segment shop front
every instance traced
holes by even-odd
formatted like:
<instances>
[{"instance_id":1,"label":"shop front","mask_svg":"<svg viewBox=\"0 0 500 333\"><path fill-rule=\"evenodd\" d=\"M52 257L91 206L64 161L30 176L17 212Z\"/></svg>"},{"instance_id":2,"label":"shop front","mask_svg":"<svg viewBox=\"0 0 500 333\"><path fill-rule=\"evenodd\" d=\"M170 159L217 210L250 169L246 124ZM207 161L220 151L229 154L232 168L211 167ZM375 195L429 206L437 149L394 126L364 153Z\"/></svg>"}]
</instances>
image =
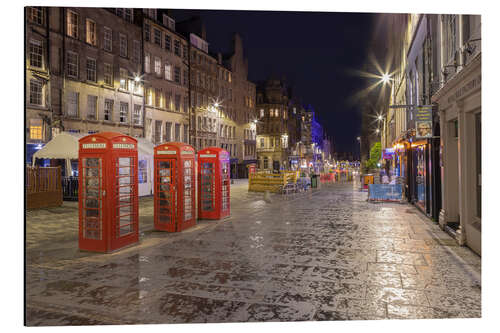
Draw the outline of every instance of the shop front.
<instances>
[{"instance_id":1,"label":"shop front","mask_svg":"<svg viewBox=\"0 0 500 333\"><path fill-rule=\"evenodd\" d=\"M481 53L474 58L469 60L466 66L445 84L433 97L433 102L438 104L440 120L442 157L441 166L442 188L442 207L439 217L439 223L442 228L453 233L452 228L459 244L464 244L480 255L481 251L481 115Z\"/></svg>"}]
</instances>

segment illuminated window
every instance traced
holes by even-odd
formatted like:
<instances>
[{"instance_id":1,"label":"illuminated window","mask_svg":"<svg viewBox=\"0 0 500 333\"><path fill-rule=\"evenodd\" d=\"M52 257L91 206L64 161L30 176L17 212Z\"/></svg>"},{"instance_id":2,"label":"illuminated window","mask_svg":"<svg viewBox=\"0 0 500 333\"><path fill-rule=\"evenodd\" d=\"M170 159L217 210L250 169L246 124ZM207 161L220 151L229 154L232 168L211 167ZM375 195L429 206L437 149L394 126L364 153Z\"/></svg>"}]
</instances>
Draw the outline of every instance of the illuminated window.
<instances>
[{"instance_id":1,"label":"illuminated window","mask_svg":"<svg viewBox=\"0 0 500 333\"><path fill-rule=\"evenodd\" d=\"M264 117L264 109L260 109L260 116L261 118Z\"/></svg>"},{"instance_id":2,"label":"illuminated window","mask_svg":"<svg viewBox=\"0 0 500 333\"><path fill-rule=\"evenodd\" d=\"M35 140L42 140L42 123L40 119L31 119L30 122L30 139Z\"/></svg>"},{"instance_id":3,"label":"illuminated window","mask_svg":"<svg viewBox=\"0 0 500 333\"><path fill-rule=\"evenodd\" d=\"M104 31L103 46L104 50L111 52L112 50L112 31L110 28L106 27L104 27Z\"/></svg>"},{"instance_id":4,"label":"illuminated window","mask_svg":"<svg viewBox=\"0 0 500 333\"><path fill-rule=\"evenodd\" d=\"M161 75L161 59L157 57L155 57L155 64L154 62L155 68L155 72L157 76Z\"/></svg>"},{"instance_id":5,"label":"illuminated window","mask_svg":"<svg viewBox=\"0 0 500 333\"><path fill-rule=\"evenodd\" d=\"M30 40L30 66L35 67L42 68L42 64L43 64L42 60L43 56L43 51L42 42L37 40Z\"/></svg>"},{"instance_id":6,"label":"illuminated window","mask_svg":"<svg viewBox=\"0 0 500 333\"><path fill-rule=\"evenodd\" d=\"M127 90L128 90L128 71L125 69L120 69L120 89Z\"/></svg>"},{"instance_id":7,"label":"illuminated window","mask_svg":"<svg viewBox=\"0 0 500 333\"><path fill-rule=\"evenodd\" d=\"M260 148L264 148L265 147L265 143L264 138L260 138Z\"/></svg>"},{"instance_id":8,"label":"illuminated window","mask_svg":"<svg viewBox=\"0 0 500 333\"><path fill-rule=\"evenodd\" d=\"M34 79L30 79L30 104L37 105L42 105L42 96L43 88L42 83L38 80Z\"/></svg>"},{"instance_id":9,"label":"illuminated window","mask_svg":"<svg viewBox=\"0 0 500 333\"><path fill-rule=\"evenodd\" d=\"M171 64L167 63L165 65L165 79L171 81L172 81L172 68Z\"/></svg>"},{"instance_id":10,"label":"illuminated window","mask_svg":"<svg viewBox=\"0 0 500 333\"><path fill-rule=\"evenodd\" d=\"M67 35L74 38L78 38L78 16L79 15L74 12L68 10L67 21Z\"/></svg>"},{"instance_id":11,"label":"illuminated window","mask_svg":"<svg viewBox=\"0 0 500 333\"><path fill-rule=\"evenodd\" d=\"M96 23L93 21L89 19L86 19L86 42L91 45L94 45L94 47L97 43L96 32Z\"/></svg>"},{"instance_id":12,"label":"illuminated window","mask_svg":"<svg viewBox=\"0 0 500 333\"><path fill-rule=\"evenodd\" d=\"M152 105L153 103L153 93L152 88L150 88L148 89L147 98L147 103L148 105Z\"/></svg>"}]
</instances>

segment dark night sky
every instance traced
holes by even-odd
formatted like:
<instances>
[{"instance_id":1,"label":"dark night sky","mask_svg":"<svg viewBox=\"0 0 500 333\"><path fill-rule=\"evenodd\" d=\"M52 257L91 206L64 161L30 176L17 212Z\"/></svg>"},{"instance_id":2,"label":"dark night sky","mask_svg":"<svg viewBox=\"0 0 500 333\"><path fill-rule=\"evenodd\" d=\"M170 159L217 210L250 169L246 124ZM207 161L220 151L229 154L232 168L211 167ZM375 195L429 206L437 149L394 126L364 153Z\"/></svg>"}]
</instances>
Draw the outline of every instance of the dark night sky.
<instances>
[{"instance_id":1,"label":"dark night sky","mask_svg":"<svg viewBox=\"0 0 500 333\"><path fill-rule=\"evenodd\" d=\"M285 77L288 83L293 85L294 93L300 97L304 104L311 104L328 135L332 136L337 151L356 151L358 143L355 139L360 132L360 123L361 119L359 107L356 103L348 102L348 98L363 89L365 84L361 78L350 71L360 70L366 59L367 50L372 34L375 14L351 13L340 13L235 11L179 10L173 10L172 14L178 22L195 15L200 15L206 27L207 39L211 52L230 52L232 48L232 36L236 31L242 36L245 54L249 63L249 79L253 82L266 79L272 74L277 77Z\"/></svg>"}]
</instances>

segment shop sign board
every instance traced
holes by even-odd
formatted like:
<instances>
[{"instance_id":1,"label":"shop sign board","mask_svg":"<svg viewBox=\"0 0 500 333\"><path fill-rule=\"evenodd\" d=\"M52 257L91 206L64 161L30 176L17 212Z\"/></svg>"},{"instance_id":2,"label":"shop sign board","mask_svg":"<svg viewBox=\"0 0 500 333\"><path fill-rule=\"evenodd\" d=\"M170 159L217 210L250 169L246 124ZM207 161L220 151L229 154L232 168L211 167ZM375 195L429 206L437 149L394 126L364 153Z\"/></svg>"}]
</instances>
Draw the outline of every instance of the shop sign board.
<instances>
[{"instance_id":1,"label":"shop sign board","mask_svg":"<svg viewBox=\"0 0 500 333\"><path fill-rule=\"evenodd\" d=\"M432 106L417 106L416 109L415 118L416 134L416 138L432 138Z\"/></svg>"},{"instance_id":2,"label":"shop sign board","mask_svg":"<svg viewBox=\"0 0 500 333\"><path fill-rule=\"evenodd\" d=\"M383 159L392 159L393 156L395 152L394 148L387 148L383 150Z\"/></svg>"}]
</instances>

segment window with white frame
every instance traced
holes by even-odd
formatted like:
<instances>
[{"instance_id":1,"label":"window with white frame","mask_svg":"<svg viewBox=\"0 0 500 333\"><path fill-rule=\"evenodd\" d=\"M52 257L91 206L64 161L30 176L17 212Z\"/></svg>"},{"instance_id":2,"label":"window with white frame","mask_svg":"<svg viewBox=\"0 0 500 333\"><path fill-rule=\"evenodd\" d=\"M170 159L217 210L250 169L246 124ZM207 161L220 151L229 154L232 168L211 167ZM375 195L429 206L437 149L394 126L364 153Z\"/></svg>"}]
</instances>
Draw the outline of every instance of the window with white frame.
<instances>
[{"instance_id":1,"label":"window with white frame","mask_svg":"<svg viewBox=\"0 0 500 333\"><path fill-rule=\"evenodd\" d=\"M145 58L144 62L145 70L146 73L150 73L150 55L149 53L145 53Z\"/></svg>"},{"instance_id":2,"label":"window with white frame","mask_svg":"<svg viewBox=\"0 0 500 333\"><path fill-rule=\"evenodd\" d=\"M147 91L147 103L148 105L152 105L153 103L153 92L152 88L149 88Z\"/></svg>"},{"instance_id":3,"label":"window with white frame","mask_svg":"<svg viewBox=\"0 0 500 333\"><path fill-rule=\"evenodd\" d=\"M112 121L113 109L114 104L114 100L110 99L105 99L104 106L104 108L103 119L107 121Z\"/></svg>"},{"instance_id":4,"label":"window with white frame","mask_svg":"<svg viewBox=\"0 0 500 333\"><path fill-rule=\"evenodd\" d=\"M124 11L124 19L127 21L132 23L133 21L133 14L132 9L128 8L125 8Z\"/></svg>"},{"instance_id":5,"label":"window with white frame","mask_svg":"<svg viewBox=\"0 0 500 333\"><path fill-rule=\"evenodd\" d=\"M134 104L133 119L133 124L136 125L142 125L142 105L138 104Z\"/></svg>"},{"instance_id":6,"label":"window with white frame","mask_svg":"<svg viewBox=\"0 0 500 333\"><path fill-rule=\"evenodd\" d=\"M103 65L104 83L109 86L113 86L113 80L112 65L108 63L104 63Z\"/></svg>"},{"instance_id":7,"label":"window with white frame","mask_svg":"<svg viewBox=\"0 0 500 333\"><path fill-rule=\"evenodd\" d=\"M91 58L87 58L87 62L86 66L87 72L87 81L95 82L97 81L96 74L96 59Z\"/></svg>"},{"instance_id":8,"label":"window with white frame","mask_svg":"<svg viewBox=\"0 0 500 333\"><path fill-rule=\"evenodd\" d=\"M172 139L172 123L170 122L166 122L165 125L165 131L164 138L164 142L170 142Z\"/></svg>"},{"instance_id":9,"label":"window with white frame","mask_svg":"<svg viewBox=\"0 0 500 333\"><path fill-rule=\"evenodd\" d=\"M139 63L140 62L141 54L141 48L140 43L138 40L134 40L133 43L133 59L132 59L135 63Z\"/></svg>"},{"instance_id":10,"label":"window with white frame","mask_svg":"<svg viewBox=\"0 0 500 333\"><path fill-rule=\"evenodd\" d=\"M97 96L89 95L88 94L87 103L87 119L94 120L98 119L97 118Z\"/></svg>"},{"instance_id":11,"label":"window with white frame","mask_svg":"<svg viewBox=\"0 0 500 333\"><path fill-rule=\"evenodd\" d=\"M120 68L120 89L127 90L128 90L128 72L127 70L122 68L121 70Z\"/></svg>"},{"instance_id":12,"label":"window with white frame","mask_svg":"<svg viewBox=\"0 0 500 333\"><path fill-rule=\"evenodd\" d=\"M29 10L29 17L30 21L37 24L42 25L44 21L44 15L43 17L44 12L42 7L30 7Z\"/></svg>"},{"instance_id":13,"label":"window with white frame","mask_svg":"<svg viewBox=\"0 0 500 333\"><path fill-rule=\"evenodd\" d=\"M181 56L180 51L180 42L179 40L175 40L174 43L174 52L177 56Z\"/></svg>"},{"instance_id":14,"label":"window with white frame","mask_svg":"<svg viewBox=\"0 0 500 333\"><path fill-rule=\"evenodd\" d=\"M32 39L31 41L30 39L30 66L33 67L42 68L43 66L43 45L42 41Z\"/></svg>"},{"instance_id":15,"label":"window with white frame","mask_svg":"<svg viewBox=\"0 0 500 333\"><path fill-rule=\"evenodd\" d=\"M177 94L175 96L175 111L180 112L181 96Z\"/></svg>"},{"instance_id":16,"label":"window with white frame","mask_svg":"<svg viewBox=\"0 0 500 333\"><path fill-rule=\"evenodd\" d=\"M122 123L128 123L129 104L126 102L120 102L120 113L119 122Z\"/></svg>"},{"instance_id":17,"label":"window with white frame","mask_svg":"<svg viewBox=\"0 0 500 333\"><path fill-rule=\"evenodd\" d=\"M154 71L155 69L155 74L159 76L161 75L161 59L157 57L155 57L155 61L154 63L155 67Z\"/></svg>"},{"instance_id":18,"label":"window with white frame","mask_svg":"<svg viewBox=\"0 0 500 333\"><path fill-rule=\"evenodd\" d=\"M110 52L112 51L112 29L108 28L109 27L104 27L103 46L104 50Z\"/></svg>"},{"instance_id":19,"label":"window with white frame","mask_svg":"<svg viewBox=\"0 0 500 333\"><path fill-rule=\"evenodd\" d=\"M77 92L68 91L67 93L66 91L66 113L68 117L77 118L78 118L79 114L79 110L78 106L79 102L79 93Z\"/></svg>"},{"instance_id":20,"label":"window with white frame","mask_svg":"<svg viewBox=\"0 0 500 333\"><path fill-rule=\"evenodd\" d=\"M30 104L35 105L42 105L43 101L43 86L42 82L36 79L31 79L30 82Z\"/></svg>"},{"instance_id":21,"label":"window with white frame","mask_svg":"<svg viewBox=\"0 0 500 333\"><path fill-rule=\"evenodd\" d=\"M183 138L184 138L183 142L185 143L189 143L188 140L189 142L188 136L189 132L188 134L188 126L189 125L185 124L183 126Z\"/></svg>"},{"instance_id":22,"label":"window with white frame","mask_svg":"<svg viewBox=\"0 0 500 333\"><path fill-rule=\"evenodd\" d=\"M169 34L165 33L164 40L164 46L166 50L171 51L171 36Z\"/></svg>"},{"instance_id":23,"label":"window with white frame","mask_svg":"<svg viewBox=\"0 0 500 333\"><path fill-rule=\"evenodd\" d=\"M180 124L177 124L176 122L175 127L175 141L178 142L180 141Z\"/></svg>"},{"instance_id":24,"label":"window with white frame","mask_svg":"<svg viewBox=\"0 0 500 333\"><path fill-rule=\"evenodd\" d=\"M175 66L174 70L174 74L175 82L180 84L181 83L181 79L180 68L177 66Z\"/></svg>"},{"instance_id":25,"label":"window with white frame","mask_svg":"<svg viewBox=\"0 0 500 333\"><path fill-rule=\"evenodd\" d=\"M150 25L147 23L145 23L144 26L144 35L145 33L144 37L145 41L149 42L150 40Z\"/></svg>"},{"instance_id":26,"label":"window with white frame","mask_svg":"<svg viewBox=\"0 0 500 333\"><path fill-rule=\"evenodd\" d=\"M67 13L67 35L74 38L78 38L78 14L72 11L68 10Z\"/></svg>"},{"instance_id":27,"label":"window with white frame","mask_svg":"<svg viewBox=\"0 0 500 333\"><path fill-rule=\"evenodd\" d=\"M96 29L96 24L93 20L87 19L86 20L86 42L91 45L95 46L97 44Z\"/></svg>"},{"instance_id":28,"label":"window with white frame","mask_svg":"<svg viewBox=\"0 0 500 333\"><path fill-rule=\"evenodd\" d=\"M127 36L123 34L121 34L119 35L120 45L120 56L123 57L127 57L128 55L128 45Z\"/></svg>"},{"instance_id":29,"label":"window with white frame","mask_svg":"<svg viewBox=\"0 0 500 333\"><path fill-rule=\"evenodd\" d=\"M74 78L78 78L78 54L74 52L70 51L68 51L67 56L67 75L70 77Z\"/></svg>"},{"instance_id":30,"label":"window with white frame","mask_svg":"<svg viewBox=\"0 0 500 333\"><path fill-rule=\"evenodd\" d=\"M159 29L153 28L154 36L154 43L161 47L161 31Z\"/></svg>"}]
</instances>

